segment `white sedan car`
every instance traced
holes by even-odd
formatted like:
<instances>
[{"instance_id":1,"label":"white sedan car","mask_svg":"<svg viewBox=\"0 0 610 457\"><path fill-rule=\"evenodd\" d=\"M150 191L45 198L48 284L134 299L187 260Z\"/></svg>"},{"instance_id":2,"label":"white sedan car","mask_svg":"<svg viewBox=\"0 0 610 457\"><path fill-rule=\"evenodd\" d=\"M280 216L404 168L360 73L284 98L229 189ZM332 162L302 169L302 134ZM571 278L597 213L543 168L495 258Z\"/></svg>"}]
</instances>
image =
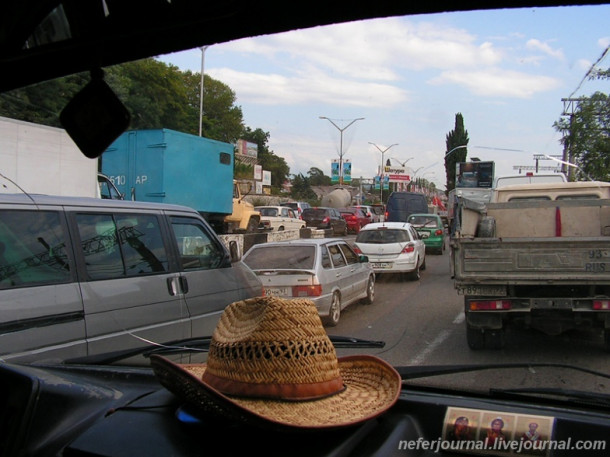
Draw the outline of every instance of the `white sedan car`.
<instances>
[{"instance_id":1,"label":"white sedan car","mask_svg":"<svg viewBox=\"0 0 610 457\"><path fill-rule=\"evenodd\" d=\"M376 273L401 273L413 280L418 280L420 276L420 270L425 270L425 245L414 228L409 223L397 222L369 223L361 229L355 240L357 252L368 257L373 268Z\"/></svg>"},{"instance_id":2,"label":"white sedan car","mask_svg":"<svg viewBox=\"0 0 610 457\"><path fill-rule=\"evenodd\" d=\"M314 302L324 323L330 326L337 326L342 309L354 302L361 300L370 305L374 299L375 275L366 257L358 255L348 243L341 239L306 239L258 244L251 247L243 258L243 262L254 271L263 284L263 288L265 296L278 296L286 298L308 298Z\"/></svg>"},{"instance_id":3,"label":"white sedan car","mask_svg":"<svg viewBox=\"0 0 610 457\"><path fill-rule=\"evenodd\" d=\"M274 231L295 230L306 227L306 222L298 218L293 209L285 206L256 206L255 210L259 211L261 216L261 221L266 229L270 229Z\"/></svg>"}]
</instances>

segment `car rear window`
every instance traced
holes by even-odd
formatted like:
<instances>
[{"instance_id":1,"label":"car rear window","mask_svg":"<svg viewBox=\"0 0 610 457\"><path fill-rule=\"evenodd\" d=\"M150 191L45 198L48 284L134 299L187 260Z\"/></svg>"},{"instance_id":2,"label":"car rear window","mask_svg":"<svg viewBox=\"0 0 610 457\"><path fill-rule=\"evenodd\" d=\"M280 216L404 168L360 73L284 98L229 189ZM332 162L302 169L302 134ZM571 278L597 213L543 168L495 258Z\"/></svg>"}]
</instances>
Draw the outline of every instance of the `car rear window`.
<instances>
[{"instance_id":1,"label":"car rear window","mask_svg":"<svg viewBox=\"0 0 610 457\"><path fill-rule=\"evenodd\" d=\"M361 231L357 236L355 242L375 244L396 243L409 242L410 238L408 232L405 230L380 229L378 230L367 230Z\"/></svg>"},{"instance_id":2,"label":"car rear window","mask_svg":"<svg viewBox=\"0 0 610 457\"><path fill-rule=\"evenodd\" d=\"M433 227L437 225L438 225L438 221L439 220L434 217L426 216L410 216L408 222L410 223L415 227L426 227L424 226Z\"/></svg>"},{"instance_id":3,"label":"car rear window","mask_svg":"<svg viewBox=\"0 0 610 457\"><path fill-rule=\"evenodd\" d=\"M284 246L270 246L258 247L252 250L244 256L243 262L249 267L254 270L297 269L306 269L310 270L314 268L315 260L315 246L304 246L286 245Z\"/></svg>"},{"instance_id":4,"label":"car rear window","mask_svg":"<svg viewBox=\"0 0 610 457\"><path fill-rule=\"evenodd\" d=\"M312 219L319 218L324 218L327 214L327 210L323 209L316 209L311 208L303 210L302 214L303 218L308 218Z\"/></svg>"}]
</instances>

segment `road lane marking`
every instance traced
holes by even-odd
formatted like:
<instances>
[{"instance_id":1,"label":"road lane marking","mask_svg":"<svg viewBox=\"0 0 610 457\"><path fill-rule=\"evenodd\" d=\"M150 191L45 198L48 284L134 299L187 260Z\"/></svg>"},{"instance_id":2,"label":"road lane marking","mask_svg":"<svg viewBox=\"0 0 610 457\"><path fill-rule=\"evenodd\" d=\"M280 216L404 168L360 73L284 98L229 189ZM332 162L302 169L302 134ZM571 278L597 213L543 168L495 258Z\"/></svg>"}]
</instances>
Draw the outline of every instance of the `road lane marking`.
<instances>
[{"instance_id":1,"label":"road lane marking","mask_svg":"<svg viewBox=\"0 0 610 457\"><path fill-rule=\"evenodd\" d=\"M448 330L442 330L437 336L434 340L430 343L415 357L408 363L414 365L419 365L438 347L450 336L451 332Z\"/></svg>"},{"instance_id":2,"label":"road lane marking","mask_svg":"<svg viewBox=\"0 0 610 457\"><path fill-rule=\"evenodd\" d=\"M465 314L463 311L459 313L453 321L453 324L462 324L465 320Z\"/></svg>"},{"instance_id":3,"label":"road lane marking","mask_svg":"<svg viewBox=\"0 0 610 457\"><path fill-rule=\"evenodd\" d=\"M450 330L442 330L433 341L426 346L421 352L411 359L410 364L414 365L418 365L422 364L427 357L442 344L450 336L451 332ZM453 320L453 324L459 324L463 323L465 319L465 315L462 310Z\"/></svg>"}]
</instances>

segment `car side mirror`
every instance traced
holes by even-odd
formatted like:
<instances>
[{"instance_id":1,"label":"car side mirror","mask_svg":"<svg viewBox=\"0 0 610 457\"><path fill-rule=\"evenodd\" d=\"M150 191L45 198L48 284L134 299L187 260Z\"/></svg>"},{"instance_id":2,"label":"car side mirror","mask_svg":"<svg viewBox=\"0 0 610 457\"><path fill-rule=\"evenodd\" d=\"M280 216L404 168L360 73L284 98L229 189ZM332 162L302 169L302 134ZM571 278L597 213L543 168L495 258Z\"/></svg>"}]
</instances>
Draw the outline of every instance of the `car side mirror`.
<instances>
[{"instance_id":1,"label":"car side mirror","mask_svg":"<svg viewBox=\"0 0 610 457\"><path fill-rule=\"evenodd\" d=\"M368 256L364 255L359 255L359 262L362 263L368 263L369 261L369 260Z\"/></svg>"}]
</instances>

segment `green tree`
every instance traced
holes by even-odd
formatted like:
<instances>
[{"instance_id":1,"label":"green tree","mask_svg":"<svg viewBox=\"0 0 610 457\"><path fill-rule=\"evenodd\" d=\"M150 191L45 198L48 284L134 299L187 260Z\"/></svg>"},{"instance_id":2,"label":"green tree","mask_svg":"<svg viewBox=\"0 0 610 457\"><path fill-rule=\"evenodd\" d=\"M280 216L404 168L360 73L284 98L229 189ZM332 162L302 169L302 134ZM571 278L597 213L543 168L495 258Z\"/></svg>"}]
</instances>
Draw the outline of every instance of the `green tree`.
<instances>
[{"instance_id":1,"label":"green tree","mask_svg":"<svg viewBox=\"0 0 610 457\"><path fill-rule=\"evenodd\" d=\"M310 185L313 186L327 186L331 185L331 177L325 175L323 171L316 167L311 167L307 173L309 177Z\"/></svg>"},{"instance_id":2,"label":"green tree","mask_svg":"<svg viewBox=\"0 0 610 457\"><path fill-rule=\"evenodd\" d=\"M467 129L465 131L463 117L461 113L457 113L455 116L455 123L454 130L450 131L446 136L446 155L444 159L445 163L446 176L447 180L446 189L447 193L455 188L455 184L456 178L455 174L456 170L456 164L459 162L463 162L466 160L467 152L467 148L458 148L461 146L467 146L469 141Z\"/></svg>"},{"instance_id":3,"label":"green tree","mask_svg":"<svg viewBox=\"0 0 610 457\"><path fill-rule=\"evenodd\" d=\"M283 183L287 180L290 170L288 165L284 159L278 156L268 148L268 142L270 134L260 129L252 130L248 127L242 132L241 139L257 144L258 148L258 162L263 169L271 172L271 181L272 193L279 193Z\"/></svg>"},{"instance_id":4,"label":"green tree","mask_svg":"<svg viewBox=\"0 0 610 457\"><path fill-rule=\"evenodd\" d=\"M312 202L317 201L317 196L311 187L311 179L306 177L301 174L293 176L292 182L291 197L295 199L295 200Z\"/></svg>"},{"instance_id":5,"label":"green tree","mask_svg":"<svg viewBox=\"0 0 610 457\"><path fill-rule=\"evenodd\" d=\"M568 154L568 161L577 167L568 170L569 175L576 180L583 180L592 179L604 181L610 181L610 99L607 95L596 91L594 94L579 101L574 113L568 118L563 118L553 124L558 131L565 132L561 141Z\"/></svg>"}]
</instances>

